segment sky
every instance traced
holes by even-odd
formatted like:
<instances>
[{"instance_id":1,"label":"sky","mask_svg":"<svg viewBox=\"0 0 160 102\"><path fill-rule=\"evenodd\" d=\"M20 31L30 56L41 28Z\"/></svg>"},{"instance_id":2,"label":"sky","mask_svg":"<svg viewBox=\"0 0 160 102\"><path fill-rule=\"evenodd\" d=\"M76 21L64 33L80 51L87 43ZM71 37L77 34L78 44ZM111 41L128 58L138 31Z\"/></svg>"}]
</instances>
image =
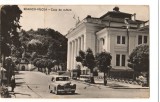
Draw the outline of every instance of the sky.
<instances>
[{"instance_id":1,"label":"sky","mask_svg":"<svg viewBox=\"0 0 160 102\"><path fill-rule=\"evenodd\" d=\"M93 17L100 17L105 14L109 11L112 11L115 6L118 6L120 11L122 12L129 13L131 14L136 13L136 19L139 20L145 20L143 21L149 20L149 6L141 5L118 5L76 5L68 6L63 5L57 6L59 5L46 6L24 5L26 6L21 5L19 6L23 13L22 12L22 16L20 19L20 24L24 30L28 30L32 29L36 30L38 28L51 28L59 32L64 35L66 35L69 30L74 27L75 27L76 21L77 20L79 16L79 20L83 20L87 15L91 15ZM73 18L77 18L75 19Z\"/></svg>"}]
</instances>

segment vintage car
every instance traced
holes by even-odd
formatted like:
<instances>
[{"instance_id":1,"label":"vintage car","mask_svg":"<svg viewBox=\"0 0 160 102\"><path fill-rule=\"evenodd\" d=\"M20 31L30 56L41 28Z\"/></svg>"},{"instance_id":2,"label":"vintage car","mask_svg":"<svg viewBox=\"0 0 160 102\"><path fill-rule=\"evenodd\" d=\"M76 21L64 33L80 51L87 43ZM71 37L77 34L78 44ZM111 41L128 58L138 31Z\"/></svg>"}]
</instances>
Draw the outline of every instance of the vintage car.
<instances>
[{"instance_id":1,"label":"vintage car","mask_svg":"<svg viewBox=\"0 0 160 102\"><path fill-rule=\"evenodd\" d=\"M67 76L57 75L53 75L55 76L51 76L51 83L49 85L49 90L51 94L52 92L56 94L63 93L73 93L74 94L76 90L76 84L72 84L69 77Z\"/></svg>"}]
</instances>

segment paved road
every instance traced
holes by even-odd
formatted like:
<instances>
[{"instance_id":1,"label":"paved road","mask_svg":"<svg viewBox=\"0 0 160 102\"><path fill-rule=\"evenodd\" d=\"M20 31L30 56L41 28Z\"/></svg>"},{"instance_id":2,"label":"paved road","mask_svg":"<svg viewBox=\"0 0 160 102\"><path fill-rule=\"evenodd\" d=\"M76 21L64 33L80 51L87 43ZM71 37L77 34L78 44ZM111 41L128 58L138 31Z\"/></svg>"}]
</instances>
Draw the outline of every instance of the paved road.
<instances>
[{"instance_id":1,"label":"paved road","mask_svg":"<svg viewBox=\"0 0 160 102\"><path fill-rule=\"evenodd\" d=\"M98 83L93 85L94 84L88 84L84 82L80 81L73 81L71 82L77 84L77 89L75 94L67 94L56 95L52 93L49 93L48 87L50 80L50 79L49 75L45 75L44 73L36 72L28 72L30 71L22 72L22 71L17 74L16 77L16 81L17 85L14 93L11 93L13 98L15 97L16 98L145 98L149 97L149 89L144 89L130 88L126 88L114 82L109 81L107 86L103 86L100 80L98 85ZM123 87L117 89L116 87ZM96 82L98 82L97 80Z\"/></svg>"}]
</instances>

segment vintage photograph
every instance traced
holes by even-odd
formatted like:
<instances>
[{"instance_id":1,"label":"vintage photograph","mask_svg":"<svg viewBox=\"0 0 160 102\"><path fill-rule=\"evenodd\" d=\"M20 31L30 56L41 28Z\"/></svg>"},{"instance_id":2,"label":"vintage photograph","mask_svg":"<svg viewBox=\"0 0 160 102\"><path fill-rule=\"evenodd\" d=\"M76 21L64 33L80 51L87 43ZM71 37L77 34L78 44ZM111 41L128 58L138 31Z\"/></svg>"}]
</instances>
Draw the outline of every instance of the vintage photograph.
<instances>
[{"instance_id":1,"label":"vintage photograph","mask_svg":"<svg viewBox=\"0 0 160 102\"><path fill-rule=\"evenodd\" d=\"M150 61L149 56L150 34L149 35L150 28L149 24L150 10L149 5L44 5L1 5L0 22L0 92L1 94L0 98L45 98L49 99L76 98L144 98L148 99L150 96Z\"/></svg>"}]
</instances>

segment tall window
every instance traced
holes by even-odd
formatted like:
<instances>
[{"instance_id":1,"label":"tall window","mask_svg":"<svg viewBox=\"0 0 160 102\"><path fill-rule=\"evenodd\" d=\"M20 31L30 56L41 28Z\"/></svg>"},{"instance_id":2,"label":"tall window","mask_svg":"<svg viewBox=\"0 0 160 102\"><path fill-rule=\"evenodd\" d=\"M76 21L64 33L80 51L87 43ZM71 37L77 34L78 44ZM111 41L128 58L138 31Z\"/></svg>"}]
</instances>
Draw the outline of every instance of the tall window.
<instances>
[{"instance_id":1,"label":"tall window","mask_svg":"<svg viewBox=\"0 0 160 102\"><path fill-rule=\"evenodd\" d=\"M105 39L103 37L102 39L102 43L104 46L105 42Z\"/></svg>"},{"instance_id":2,"label":"tall window","mask_svg":"<svg viewBox=\"0 0 160 102\"><path fill-rule=\"evenodd\" d=\"M143 43L147 43L147 38L149 37L145 36L144 35L144 39Z\"/></svg>"},{"instance_id":3,"label":"tall window","mask_svg":"<svg viewBox=\"0 0 160 102\"><path fill-rule=\"evenodd\" d=\"M139 35L138 38L138 44L142 44L142 35Z\"/></svg>"},{"instance_id":4,"label":"tall window","mask_svg":"<svg viewBox=\"0 0 160 102\"><path fill-rule=\"evenodd\" d=\"M118 53L116 56L116 66L120 66L120 55Z\"/></svg>"},{"instance_id":5,"label":"tall window","mask_svg":"<svg viewBox=\"0 0 160 102\"><path fill-rule=\"evenodd\" d=\"M122 44L125 44L125 36L122 36Z\"/></svg>"},{"instance_id":6,"label":"tall window","mask_svg":"<svg viewBox=\"0 0 160 102\"><path fill-rule=\"evenodd\" d=\"M116 66L125 66L126 55L116 54Z\"/></svg>"},{"instance_id":7,"label":"tall window","mask_svg":"<svg viewBox=\"0 0 160 102\"><path fill-rule=\"evenodd\" d=\"M125 66L125 55L122 55L121 66Z\"/></svg>"},{"instance_id":8,"label":"tall window","mask_svg":"<svg viewBox=\"0 0 160 102\"><path fill-rule=\"evenodd\" d=\"M125 44L125 36L117 36L117 44Z\"/></svg>"},{"instance_id":9,"label":"tall window","mask_svg":"<svg viewBox=\"0 0 160 102\"><path fill-rule=\"evenodd\" d=\"M148 36L144 36L140 35L138 37L138 45L141 44L146 44L148 41L147 42Z\"/></svg>"},{"instance_id":10,"label":"tall window","mask_svg":"<svg viewBox=\"0 0 160 102\"><path fill-rule=\"evenodd\" d=\"M117 36L117 44L120 44L121 40L121 36Z\"/></svg>"}]
</instances>

